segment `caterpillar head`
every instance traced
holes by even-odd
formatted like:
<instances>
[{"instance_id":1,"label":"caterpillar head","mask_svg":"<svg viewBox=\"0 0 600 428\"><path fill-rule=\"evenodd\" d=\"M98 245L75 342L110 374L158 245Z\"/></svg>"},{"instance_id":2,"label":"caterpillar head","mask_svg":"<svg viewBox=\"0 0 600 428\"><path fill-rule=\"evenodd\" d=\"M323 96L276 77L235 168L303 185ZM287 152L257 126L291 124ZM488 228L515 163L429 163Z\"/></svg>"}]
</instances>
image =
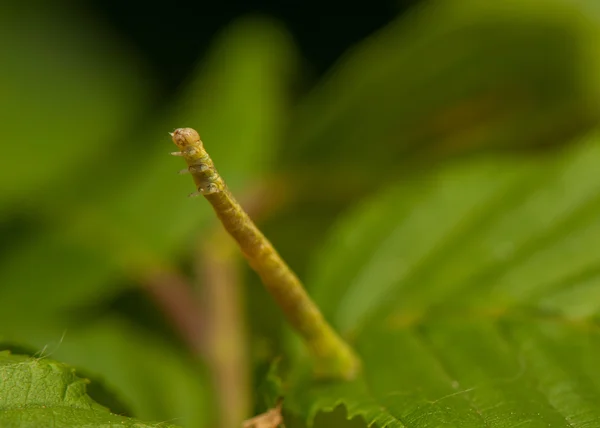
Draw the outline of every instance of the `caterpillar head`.
<instances>
[{"instance_id":1,"label":"caterpillar head","mask_svg":"<svg viewBox=\"0 0 600 428\"><path fill-rule=\"evenodd\" d=\"M191 146L195 146L201 143L200 138L198 132L191 128L178 128L171 134L173 142L183 151Z\"/></svg>"}]
</instances>

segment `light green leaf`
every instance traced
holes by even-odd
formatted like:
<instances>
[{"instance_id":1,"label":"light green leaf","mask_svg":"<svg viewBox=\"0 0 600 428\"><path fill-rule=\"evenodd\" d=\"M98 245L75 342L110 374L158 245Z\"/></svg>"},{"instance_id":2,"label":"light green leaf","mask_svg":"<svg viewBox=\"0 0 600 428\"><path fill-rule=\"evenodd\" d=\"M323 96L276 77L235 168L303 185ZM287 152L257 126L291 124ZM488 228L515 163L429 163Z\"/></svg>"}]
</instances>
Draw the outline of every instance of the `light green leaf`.
<instances>
[{"instance_id":1,"label":"light green leaf","mask_svg":"<svg viewBox=\"0 0 600 428\"><path fill-rule=\"evenodd\" d=\"M348 407L349 416L362 415L368 423L393 427L590 427L600 425L600 377L599 280L600 252L600 137L597 133L576 146L545 158L479 158L407 179L372 200L367 201L339 223L319 257L308 283L312 294L335 326L351 341L364 361L364 374L350 384L309 384L298 371L292 378L287 405L310 419L320 409L331 409L341 402Z\"/></svg>"},{"instance_id":2,"label":"light green leaf","mask_svg":"<svg viewBox=\"0 0 600 428\"><path fill-rule=\"evenodd\" d=\"M48 356L82 370L86 375L100 382L135 417L147 420L160 420L191 427L209 427L212 414L207 377L203 365L185 351L147 330L114 316L106 316L94 321L81 323L62 330L54 325L30 326L28 331L21 327L20 335L8 335L3 332L4 342L20 344L28 349L40 351L35 355Z\"/></svg>"},{"instance_id":3,"label":"light green leaf","mask_svg":"<svg viewBox=\"0 0 600 428\"><path fill-rule=\"evenodd\" d=\"M75 370L63 364L47 359L35 358L19 355L12 355L5 351L0 353L0 426L8 428L21 428L50 426L58 428L77 427L135 427L139 428L162 427L176 427L166 422L146 423L129 418L113 414L107 409L94 402L86 393L87 381L76 376Z\"/></svg>"},{"instance_id":4,"label":"light green leaf","mask_svg":"<svg viewBox=\"0 0 600 428\"><path fill-rule=\"evenodd\" d=\"M306 183L308 189L333 187L338 193L350 188L354 192L372 190L372 174L376 172L382 182L399 175L417 159L424 162L451 154L483 148L511 147L518 148L561 143L588 130L597 123L600 111L600 86L597 47L600 37L600 13L586 3L567 0L513 0L500 2L473 0L430 0L423 2L388 26L350 50L338 65L304 102L290 134L292 141L284 147L297 173Z\"/></svg>"}]
</instances>

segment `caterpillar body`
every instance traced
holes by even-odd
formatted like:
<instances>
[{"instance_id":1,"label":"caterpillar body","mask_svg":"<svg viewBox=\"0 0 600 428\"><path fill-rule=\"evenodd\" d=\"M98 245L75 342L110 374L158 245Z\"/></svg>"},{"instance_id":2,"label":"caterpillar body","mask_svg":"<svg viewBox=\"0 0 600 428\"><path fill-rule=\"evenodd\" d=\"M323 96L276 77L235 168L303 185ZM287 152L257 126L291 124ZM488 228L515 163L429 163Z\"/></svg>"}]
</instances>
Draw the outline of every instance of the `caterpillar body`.
<instances>
[{"instance_id":1,"label":"caterpillar body","mask_svg":"<svg viewBox=\"0 0 600 428\"><path fill-rule=\"evenodd\" d=\"M213 162L204 148L198 132L191 128L178 128L171 134L173 142L181 150L171 154L183 157L188 166L187 171L193 176L197 191L189 196L202 195L208 200L227 231L237 242L250 265L260 277L264 285L276 301L291 324L305 340L316 360L316 372L319 376L350 379L359 371L360 363L355 354L330 326L304 289L299 279L289 267L235 199L218 173Z\"/></svg>"},{"instance_id":2,"label":"caterpillar body","mask_svg":"<svg viewBox=\"0 0 600 428\"><path fill-rule=\"evenodd\" d=\"M225 183L217 171L212 160L204 148L198 132L191 128L177 128L171 135L174 143L180 148L181 152L174 152L173 155L184 157L187 164L189 173L192 175L197 186L197 193L191 195L201 194L206 195L215 193L226 190Z\"/></svg>"}]
</instances>

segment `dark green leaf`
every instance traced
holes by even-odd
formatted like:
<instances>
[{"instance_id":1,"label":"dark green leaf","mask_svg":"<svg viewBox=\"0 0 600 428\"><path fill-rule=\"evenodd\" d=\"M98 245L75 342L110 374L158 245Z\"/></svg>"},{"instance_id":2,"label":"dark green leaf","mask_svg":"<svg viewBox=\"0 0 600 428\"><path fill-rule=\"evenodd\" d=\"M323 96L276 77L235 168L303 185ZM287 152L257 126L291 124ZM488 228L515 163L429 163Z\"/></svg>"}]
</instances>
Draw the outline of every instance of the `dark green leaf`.
<instances>
[{"instance_id":1,"label":"dark green leaf","mask_svg":"<svg viewBox=\"0 0 600 428\"><path fill-rule=\"evenodd\" d=\"M3 140L2 163L0 170L0 215L5 215L5 209L15 208L15 204L30 205L34 201L46 200L50 191L55 199L61 199L63 194L51 190L54 185L64 186L64 180L69 173L75 173L80 163L101 155L107 146L114 142L125 126L137 117L151 94L147 79L143 79L140 65L136 63L135 53L120 40L109 36L97 18L70 4L66 5L59 2L24 6L16 2L3 2L0 8L0 39L7 41L0 52L0 86L3 90L0 105L0 131Z\"/></svg>"},{"instance_id":2,"label":"dark green leaf","mask_svg":"<svg viewBox=\"0 0 600 428\"><path fill-rule=\"evenodd\" d=\"M236 23L224 33L166 116L140 130L133 128L125 135L122 147L112 147L107 156L84 160L90 169L73 175L68 187L56 188L39 200L34 213L45 218L45 222L33 239L21 242L0 263L1 302L9 302L7 311L0 310L0 320L5 314L15 327L12 308L26 307L31 294L40 293L27 317L46 317L49 312L61 313L68 307L97 301L99 297L114 292L119 279L131 274L137 275L150 267L168 264L194 240L198 231L213 221L212 210L202 200L186 198L194 189L189 179L176 173L185 167L181 159L170 157L169 152L176 150L167 133L177 127L190 126L198 128L221 173L234 188L239 188L267 169L271 161L285 112L286 93L283 82L293 57L290 41L280 27L267 20L254 19ZM65 134L71 145L78 144Z\"/></svg>"}]
</instances>

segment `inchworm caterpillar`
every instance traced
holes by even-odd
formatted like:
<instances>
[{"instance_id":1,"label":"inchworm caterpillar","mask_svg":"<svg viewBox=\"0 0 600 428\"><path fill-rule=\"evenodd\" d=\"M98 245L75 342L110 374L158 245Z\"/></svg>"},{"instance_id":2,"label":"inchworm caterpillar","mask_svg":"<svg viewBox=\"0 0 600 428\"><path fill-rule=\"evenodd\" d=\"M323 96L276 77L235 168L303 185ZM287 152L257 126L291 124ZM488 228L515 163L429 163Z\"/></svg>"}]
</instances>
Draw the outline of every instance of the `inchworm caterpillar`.
<instances>
[{"instance_id":1,"label":"inchworm caterpillar","mask_svg":"<svg viewBox=\"0 0 600 428\"><path fill-rule=\"evenodd\" d=\"M324 377L351 379L356 375L359 367L359 361L347 344L342 340L326 321L318 308L307 294L300 281L276 251L272 245L260 231L235 199L218 173L197 132L190 128L178 128L171 134L173 141L181 151L172 154L184 158L198 190L191 195L201 194L210 202L226 230L237 242L250 265L257 273L267 289L282 309L284 314L290 323L302 336L315 357L317 374Z\"/></svg>"}]
</instances>

